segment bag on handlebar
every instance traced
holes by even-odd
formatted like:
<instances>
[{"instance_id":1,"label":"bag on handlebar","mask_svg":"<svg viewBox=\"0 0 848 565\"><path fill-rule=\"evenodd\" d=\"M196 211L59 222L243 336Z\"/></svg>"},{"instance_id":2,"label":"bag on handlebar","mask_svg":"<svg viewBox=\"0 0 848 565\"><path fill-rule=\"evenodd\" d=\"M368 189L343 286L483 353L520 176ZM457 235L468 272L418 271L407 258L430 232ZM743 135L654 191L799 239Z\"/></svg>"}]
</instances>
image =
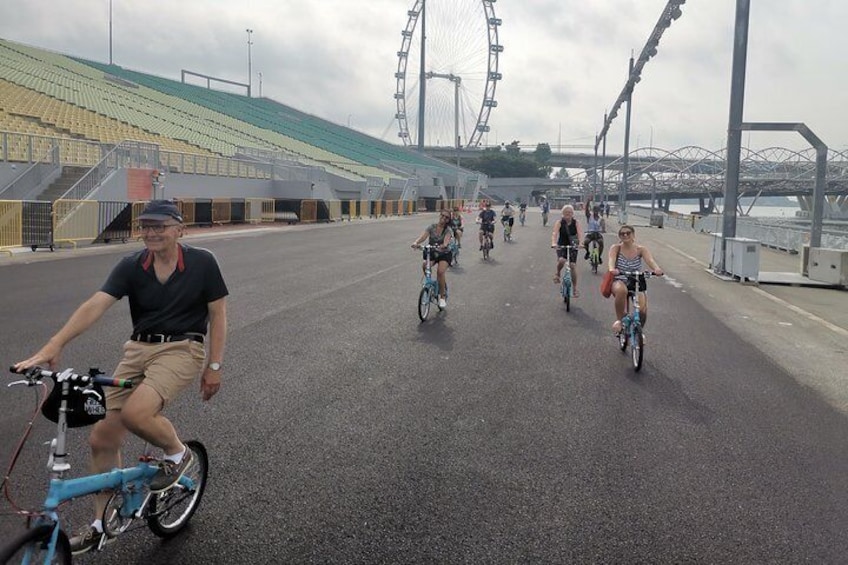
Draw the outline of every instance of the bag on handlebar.
<instances>
[{"instance_id":1,"label":"bag on handlebar","mask_svg":"<svg viewBox=\"0 0 848 565\"><path fill-rule=\"evenodd\" d=\"M84 394L72 386L67 401L67 427L72 428L89 426L104 418L106 414L105 393L100 385L95 384L86 389L98 394ZM52 390L41 409L42 414L49 420L53 422L58 422L62 387L61 383L54 383Z\"/></svg>"}]
</instances>

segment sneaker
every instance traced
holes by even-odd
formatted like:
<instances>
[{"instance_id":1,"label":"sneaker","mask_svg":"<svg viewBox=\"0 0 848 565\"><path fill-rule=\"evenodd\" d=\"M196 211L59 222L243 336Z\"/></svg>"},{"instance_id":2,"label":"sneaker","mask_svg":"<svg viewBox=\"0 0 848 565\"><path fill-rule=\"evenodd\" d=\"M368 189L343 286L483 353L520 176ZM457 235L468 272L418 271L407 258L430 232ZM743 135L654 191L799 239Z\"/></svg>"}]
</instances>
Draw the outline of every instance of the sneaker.
<instances>
[{"instance_id":1,"label":"sneaker","mask_svg":"<svg viewBox=\"0 0 848 565\"><path fill-rule=\"evenodd\" d=\"M151 492L159 492L167 490L177 483L180 478L193 461L193 453L187 446L182 461L178 464L164 458L160 463L159 471L151 478L149 486Z\"/></svg>"},{"instance_id":2,"label":"sneaker","mask_svg":"<svg viewBox=\"0 0 848 565\"><path fill-rule=\"evenodd\" d=\"M483 246L481 245L480 244L479 250L481 251L483 250Z\"/></svg>"},{"instance_id":3,"label":"sneaker","mask_svg":"<svg viewBox=\"0 0 848 565\"><path fill-rule=\"evenodd\" d=\"M586 252L585 255L585 260L589 260L590 256L588 252Z\"/></svg>"},{"instance_id":4,"label":"sneaker","mask_svg":"<svg viewBox=\"0 0 848 565\"><path fill-rule=\"evenodd\" d=\"M442 297L440 297L438 301L438 305L439 309L445 309L447 305L446 300Z\"/></svg>"},{"instance_id":5,"label":"sneaker","mask_svg":"<svg viewBox=\"0 0 848 565\"><path fill-rule=\"evenodd\" d=\"M69 541L72 555L81 555L99 547L101 541L105 536L107 542L111 541L104 533L97 530L93 525L88 525L75 536L71 537Z\"/></svg>"}]
</instances>

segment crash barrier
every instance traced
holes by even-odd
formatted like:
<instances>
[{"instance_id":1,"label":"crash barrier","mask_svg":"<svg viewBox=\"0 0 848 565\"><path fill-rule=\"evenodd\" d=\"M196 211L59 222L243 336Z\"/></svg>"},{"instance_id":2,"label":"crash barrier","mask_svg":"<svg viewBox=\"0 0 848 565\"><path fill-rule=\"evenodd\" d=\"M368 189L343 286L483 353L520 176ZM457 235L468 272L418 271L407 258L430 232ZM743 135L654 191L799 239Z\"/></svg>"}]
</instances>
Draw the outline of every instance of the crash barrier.
<instances>
[{"instance_id":1,"label":"crash barrier","mask_svg":"<svg viewBox=\"0 0 848 565\"><path fill-rule=\"evenodd\" d=\"M43 201L0 201L0 252L11 253L8 249L13 247L50 248L62 244L126 242L141 237L137 219L146 205L146 201L127 202L121 201L71 200ZM413 201L387 200L340 200L330 201L316 200L256 198L240 199L215 198L211 199L175 199L186 226L199 226L232 223L286 222L290 223L338 221L345 219L374 217L416 213L419 204Z\"/></svg>"},{"instance_id":2,"label":"crash barrier","mask_svg":"<svg viewBox=\"0 0 848 565\"><path fill-rule=\"evenodd\" d=\"M23 203L20 201L0 201L0 251L10 252L5 248L18 247L22 245L22 213Z\"/></svg>"},{"instance_id":3,"label":"crash barrier","mask_svg":"<svg viewBox=\"0 0 848 565\"><path fill-rule=\"evenodd\" d=\"M98 201L90 200L57 200L53 204L54 243L69 243L76 247L79 242L92 242L98 238L99 212L100 206Z\"/></svg>"}]
</instances>

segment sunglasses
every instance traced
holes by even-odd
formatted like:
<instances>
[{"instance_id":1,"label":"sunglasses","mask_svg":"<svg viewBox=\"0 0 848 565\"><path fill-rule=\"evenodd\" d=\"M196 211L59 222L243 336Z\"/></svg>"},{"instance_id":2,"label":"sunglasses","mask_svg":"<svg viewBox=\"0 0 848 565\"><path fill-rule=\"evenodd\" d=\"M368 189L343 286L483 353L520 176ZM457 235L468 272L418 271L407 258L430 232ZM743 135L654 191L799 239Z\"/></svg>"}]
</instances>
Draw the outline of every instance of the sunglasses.
<instances>
[{"instance_id":1,"label":"sunglasses","mask_svg":"<svg viewBox=\"0 0 848 565\"><path fill-rule=\"evenodd\" d=\"M166 228L179 225L180 224L142 224L138 226L138 230L142 232L151 231L157 234L165 233Z\"/></svg>"},{"instance_id":2,"label":"sunglasses","mask_svg":"<svg viewBox=\"0 0 848 565\"><path fill-rule=\"evenodd\" d=\"M633 233L634 232L625 230L626 231L620 231L618 234L620 237L629 236L633 234Z\"/></svg>"}]
</instances>

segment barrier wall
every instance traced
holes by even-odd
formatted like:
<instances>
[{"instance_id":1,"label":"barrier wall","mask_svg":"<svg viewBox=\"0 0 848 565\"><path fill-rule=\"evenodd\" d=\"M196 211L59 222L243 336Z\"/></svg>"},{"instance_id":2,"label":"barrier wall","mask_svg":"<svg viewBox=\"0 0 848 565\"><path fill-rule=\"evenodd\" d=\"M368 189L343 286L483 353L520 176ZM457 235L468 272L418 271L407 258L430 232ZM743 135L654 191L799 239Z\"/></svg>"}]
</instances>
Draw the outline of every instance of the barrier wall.
<instances>
[{"instance_id":1,"label":"barrier wall","mask_svg":"<svg viewBox=\"0 0 848 565\"><path fill-rule=\"evenodd\" d=\"M67 242L75 245L81 241L93 241L98 238L99 210L99 202L90 200L58 200L53 203L53 224L54 242Z\"/></svg>"}]
</instances>

